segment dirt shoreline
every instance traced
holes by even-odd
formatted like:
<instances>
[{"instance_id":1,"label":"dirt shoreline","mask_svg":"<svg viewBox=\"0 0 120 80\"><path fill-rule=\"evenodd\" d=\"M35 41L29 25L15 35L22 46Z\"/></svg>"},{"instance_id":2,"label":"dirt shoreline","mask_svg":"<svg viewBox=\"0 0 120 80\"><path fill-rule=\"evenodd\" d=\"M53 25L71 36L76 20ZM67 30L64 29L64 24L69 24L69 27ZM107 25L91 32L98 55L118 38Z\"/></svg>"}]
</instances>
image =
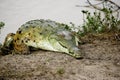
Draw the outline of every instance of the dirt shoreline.
<instances>
[{"instance_id":1,"label":"dirt shoreline","mask_svg":"<svg viewBox=\"0 0 120 80\"><path fill-rule=\"evenodd\" d=\"M84 39L83 39L85 43L80 45L81 52L82 50L85 54L85 55L84 59L82 59L78 60L68 55L60 53L47 51L36 51L29 55L14 55L10 54L5 56L0 56L0 80L120 80L120 41L118 40L113 39L109 38L99 38L99 39L95 37L89 38L88 37ZM112 38L115 36L111 36Z\"/></svg>"}]
</instances>

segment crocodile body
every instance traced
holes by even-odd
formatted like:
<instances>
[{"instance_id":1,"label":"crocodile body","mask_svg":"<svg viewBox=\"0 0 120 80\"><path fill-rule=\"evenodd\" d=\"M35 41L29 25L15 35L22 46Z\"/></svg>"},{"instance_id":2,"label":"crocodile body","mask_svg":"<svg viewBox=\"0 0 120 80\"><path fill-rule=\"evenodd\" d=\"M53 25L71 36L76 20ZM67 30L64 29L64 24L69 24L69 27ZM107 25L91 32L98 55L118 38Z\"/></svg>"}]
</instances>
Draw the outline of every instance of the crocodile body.
<instances>
[{"instance_id":1,"label":"crocodile body","mask_svg":"<svg viewBox=\"0 0 120 80\"><path fill-rule=\"evenodd\" d=\"M12 33L8 34L3 45L2 49L4 49L1 51L6 52L4 51L8 52L13 51L15 52L13 53L26 54L30 53L30 47L38 49L49 50L51 51L62 52L66 53L76 58L80 58L81 57L81 53L79 48L77 47L78 45L78 40L77 42L76 37L74 33L68 29L67 30L68 26L69 25L64 24L49 20L45 20L42 19L38 20L32 20L27 22L20 27L15 34Z\"/></svg>"}]
</instances>

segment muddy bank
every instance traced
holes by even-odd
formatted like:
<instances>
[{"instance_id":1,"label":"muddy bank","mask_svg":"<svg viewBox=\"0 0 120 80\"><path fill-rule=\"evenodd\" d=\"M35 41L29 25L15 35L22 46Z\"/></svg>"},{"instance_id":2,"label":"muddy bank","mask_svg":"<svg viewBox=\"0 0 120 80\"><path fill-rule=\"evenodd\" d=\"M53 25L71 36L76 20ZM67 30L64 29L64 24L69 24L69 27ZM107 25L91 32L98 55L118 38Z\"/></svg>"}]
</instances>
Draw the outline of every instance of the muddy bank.
<instances>
[{"instance_id":1,"label":"muddy bank","mask_svg":"<svg viewBox=\"0 0 120 80\"><path fill-rule=\"evenodd\" d=\"M0 80L120 80L120 41L115 39L115 36L113 36L106 38L107 37L103 38L103 37L98 39L98 36L97 38L92 36L90 39L90 37L84 38L84 43L80 45L81 50L85 53L85 55L84 59L77 60L70 56L62 53L53 52L45 51L36 51L29 55L11 55L11 54L4 56L0 56Z\"/></svg>"}]
</instances>

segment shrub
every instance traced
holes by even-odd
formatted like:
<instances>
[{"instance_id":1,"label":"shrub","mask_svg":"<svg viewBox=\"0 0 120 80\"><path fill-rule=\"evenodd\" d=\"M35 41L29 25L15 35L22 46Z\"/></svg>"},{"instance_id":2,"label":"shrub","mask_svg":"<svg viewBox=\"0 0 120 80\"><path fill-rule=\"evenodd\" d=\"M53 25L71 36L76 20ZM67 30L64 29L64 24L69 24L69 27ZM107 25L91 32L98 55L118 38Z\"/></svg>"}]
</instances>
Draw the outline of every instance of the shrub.
<instances>
[{"instance_id":1,"label":"shrub","mask_svg":"<svg viewBox=\"0 0 120 80\"><path fill-rule=\"evenodd\" d=\"M101 10L96 10L92 13L88 11L84 10L82 10L83 16L83 20L84 22L82 26L81 25L82 29L83 30L79 30L78 33L78 34L83 35L90 33L95 34L93 33L98 33L111 32L111 31L115 32L120 31L120 22L119 18L115 16L113 12L112 7L107 7L110 5L108 5L104 6Z\"/></svg>"}]
</instances>

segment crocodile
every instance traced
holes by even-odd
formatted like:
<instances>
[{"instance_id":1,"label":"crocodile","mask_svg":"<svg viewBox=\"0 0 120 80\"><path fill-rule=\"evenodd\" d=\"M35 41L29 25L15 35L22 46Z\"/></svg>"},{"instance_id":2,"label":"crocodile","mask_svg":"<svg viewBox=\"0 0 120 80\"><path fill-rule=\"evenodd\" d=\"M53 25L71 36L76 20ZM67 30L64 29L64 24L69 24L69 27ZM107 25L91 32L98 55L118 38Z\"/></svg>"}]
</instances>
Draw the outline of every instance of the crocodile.
<instances>
[{"instance_id":1,"label":"crocodile","mask_svg":"<svg viewBox=\"0 0 120 80\"><path fill-rule=\"evenodd\" d=\"M49 51L60 52L65 53L75 58L82 58L82 54L80 49L78 47L78 39L75 33L76 32L74 32L70 30L68 25L61 23L56 22L48 19L49 20L40 19L36 19L38 20L33 20L29 21L22 25L21 26L16 32L17 33L9 33L6 37L2 47L2 52L5 54L14 53L23 54L27 54L31 53L32 48L33 49L37 50L40 49Z\"/></svg>"}]
</instances>

